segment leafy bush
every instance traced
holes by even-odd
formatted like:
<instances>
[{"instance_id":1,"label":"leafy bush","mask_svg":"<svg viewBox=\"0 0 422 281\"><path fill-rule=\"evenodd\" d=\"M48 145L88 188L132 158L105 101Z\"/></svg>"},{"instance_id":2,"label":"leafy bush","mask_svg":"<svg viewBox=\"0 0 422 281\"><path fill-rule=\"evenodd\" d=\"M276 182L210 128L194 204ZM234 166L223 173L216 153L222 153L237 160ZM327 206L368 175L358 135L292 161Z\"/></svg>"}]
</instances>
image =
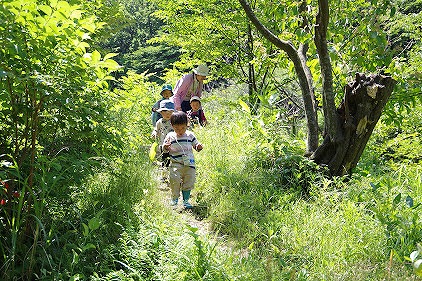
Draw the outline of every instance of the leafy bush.
<instances>
[{"instance_id":1,"label":"leafy bush","mask_svg":"<svg viewBox=\"0 0 422 281\"><path fill-rule=\"evenodd\" d=\"M369 179L361 179L363 186L368 185L359 191L358 194L352 195L354 199L363 204L370 214L372 214L381 224L385 228L386 238L386 251L394 251L396 259L402 260L422 238L422 232L421 225L422 217L420 216L421 208L421 179L418 166L410 166L400 165L399 169L395 171L390 171L388 176L382 176L378 181L374 182Z\"/></svg>"}]
</instances>

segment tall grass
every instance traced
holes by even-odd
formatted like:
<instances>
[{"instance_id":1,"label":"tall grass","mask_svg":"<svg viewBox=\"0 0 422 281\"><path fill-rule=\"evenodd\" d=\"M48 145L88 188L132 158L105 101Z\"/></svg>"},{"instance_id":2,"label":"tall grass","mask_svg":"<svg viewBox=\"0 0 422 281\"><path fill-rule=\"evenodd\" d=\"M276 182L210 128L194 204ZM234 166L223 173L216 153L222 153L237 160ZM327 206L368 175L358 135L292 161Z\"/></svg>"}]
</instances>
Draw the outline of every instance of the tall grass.
<instances>
[{"instance_id":1,"label":"tall grass","mask_svg":"<svg viewBox=\"0 0 422 281\"><path fill-rule=\"evenodd\" d=\"M194 129L196 136L204 145L204 150L196 154L198 179L193 193L194 213L179 214L166 205L167 194L158 188L156 170L148 158L149 112L145 111L147 98L139 106L145 113L132 117L139 110L130 106L122 111L116 109L122 126L126 128L125 137L128 147L120 156L79 159L77 155L68 154L57 163L48 163L43 167L40 182L45 182L47 192L43 202L44 208L37 219L40 233L32 259L37 270L32 276L36 279L51 280L259 280L416 280L407 257L421 240L421 175L419 166L392 158L375 157L374 151L381 148L376 138L369 145L353 177L347 178L328 178L324 170L300 155L304 148L304 134L300 130L292 136L281 121L263 112L252 118L237 101L242 98L243 88L231 87L209 94L202 100L210 125ZM213 228L210 234L198 229L189 222L197 215ZM125 95L130 96L138 89L127 88ZM20 271L10 273L18 276Z\"/></svg>"},{"instance_id":2,"label":"tall grass","mask_svg":"<svg viewBox=\"0 0 422 281\"><path fill-rule=\"evenodd\" d=\"M210 118L210 126L195 131L198 138L205 144L202 152L197 154L199 177L196 192L197 204L208 207L208 220L219 233L224 235L244 257L239 263L244 264L245 259L255 268L252 272L253 280L414 280L410 265L404 259L422 238L420 228L420 192L420 177L418 168L402 164L388 169L389 173L379 176L361 176L358 172L352 179L328 179L321 169L299 155L304 146L303 141L285 131L276 129L280 124L264 124L248 116L236 102L240 95L229 89L218 93L219 97L211 96L204 99L204 105ZM409 206L410 196L414 204ZM366 166L369 171L374 168Z\"/></svg>"}]
</instances>

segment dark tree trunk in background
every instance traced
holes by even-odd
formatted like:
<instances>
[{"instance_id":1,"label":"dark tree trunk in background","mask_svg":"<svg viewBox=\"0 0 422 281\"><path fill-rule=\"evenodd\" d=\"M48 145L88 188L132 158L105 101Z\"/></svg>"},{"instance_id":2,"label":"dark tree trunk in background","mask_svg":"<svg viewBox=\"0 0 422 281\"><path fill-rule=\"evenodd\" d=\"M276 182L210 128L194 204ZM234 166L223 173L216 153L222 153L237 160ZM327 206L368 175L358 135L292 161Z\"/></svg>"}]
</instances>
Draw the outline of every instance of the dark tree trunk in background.
<instances>
[{"instance_id":1,"label":"dark tree trunk in background","mask_svg":"<svg viewBox=\"0 0 422 281\"><path fill-rule=\"evenodd\" d=\"M323 165L327 165L332 175L340 175L350 174L353 168L355 168L372 133L375 126L378 121L385 106L394 88L395 82L390 76L376 75L366 76L363 74L357 74L354 82L348 84L345 88L345 95L343 101L337 109L337 124L338 124L336 136L325 135L323 142L313 154L311 158L317 163Z\"/></svg>"}]
</instances>

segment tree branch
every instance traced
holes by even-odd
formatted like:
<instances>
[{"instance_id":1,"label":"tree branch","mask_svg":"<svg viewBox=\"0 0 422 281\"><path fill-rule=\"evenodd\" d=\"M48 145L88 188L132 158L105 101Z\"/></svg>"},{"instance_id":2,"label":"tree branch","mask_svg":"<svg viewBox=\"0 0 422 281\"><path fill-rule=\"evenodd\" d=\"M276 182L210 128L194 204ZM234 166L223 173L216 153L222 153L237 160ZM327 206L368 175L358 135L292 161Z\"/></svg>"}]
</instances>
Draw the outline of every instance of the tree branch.
<instances>
[{"instance_id":1,"label":"tree branch","mask_svg":"<svg viewBox=\"0 0 422 281\"><path fill-rule=\"evenodd\" d=\"M301 46L297 51L290 41L282 40L275 35L260 22L252 10L249 4L244 0L239 0L239 1L247 16L261 34L280 49L286 52L290 60L293 62L300 86L304 103L306 117L307 119L308 136L307 145L307 154L316 150L318 146L318 127L314 103L313 94L312 77L306 63L306 46Z\"/></svg>"},{"instance_id":2,"label":"tree branch","mask_svg":"<svg viewBox=\"0 0 422 281\"><path fill-rule=\"evenodd\" d=\"M321 69L322 82L323 86L322 92L323 100L323 107L325 122L325 130L331 139L335 138L339 135L338 118L336 111L333 89L332 67L329 55L326 36L329 22L329 7L328 0L318 0L319 10L316 20L314 41L316 46L319 58Z\"/></svg>"},{"instance_id":3,"label":"tree branch","mask_svg":"<svg viewBox=\"0 0 422 281\"><path fill-rule=\"evenodd\" d=\"M296 51L292 43L288 41L282 40L275 35L261 23L252 10L249 4L246 0L239 0L239 1L243 8L247 16L262 35L271 42L279 48L284 51L288 54L289 58L296 56Z\"/></svg>"}]
</instances>

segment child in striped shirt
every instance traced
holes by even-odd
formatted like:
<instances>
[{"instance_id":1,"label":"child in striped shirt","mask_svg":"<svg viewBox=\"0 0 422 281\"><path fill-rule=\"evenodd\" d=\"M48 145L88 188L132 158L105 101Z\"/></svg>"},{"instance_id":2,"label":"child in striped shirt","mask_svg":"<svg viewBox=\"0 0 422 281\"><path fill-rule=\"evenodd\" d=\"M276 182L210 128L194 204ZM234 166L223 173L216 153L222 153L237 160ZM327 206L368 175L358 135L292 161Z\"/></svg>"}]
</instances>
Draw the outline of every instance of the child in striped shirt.
<instances>
[{"instance_id":1,"label":"child in striped shirt","mask_svg":"<svg viewBox=\"0 0 422 281\"><path fill-rule=\"evenodd\" d=\"M173 113L170 119L174 132L169 132L164 140L163 149L164 152L169 152L170 156L170 187L172 194L172 199L170 203L173 206L177 206L181 190L182 192L183 204L186 209L191 209L192 206L189 202L190 194L194 186L196 178L195 163L193 152L194 149L199 152L203 149L203 145L197 140L193 132L187 130L188 120L186 113L182 111L178 111Z\"/></svg>"}]
</instances>

